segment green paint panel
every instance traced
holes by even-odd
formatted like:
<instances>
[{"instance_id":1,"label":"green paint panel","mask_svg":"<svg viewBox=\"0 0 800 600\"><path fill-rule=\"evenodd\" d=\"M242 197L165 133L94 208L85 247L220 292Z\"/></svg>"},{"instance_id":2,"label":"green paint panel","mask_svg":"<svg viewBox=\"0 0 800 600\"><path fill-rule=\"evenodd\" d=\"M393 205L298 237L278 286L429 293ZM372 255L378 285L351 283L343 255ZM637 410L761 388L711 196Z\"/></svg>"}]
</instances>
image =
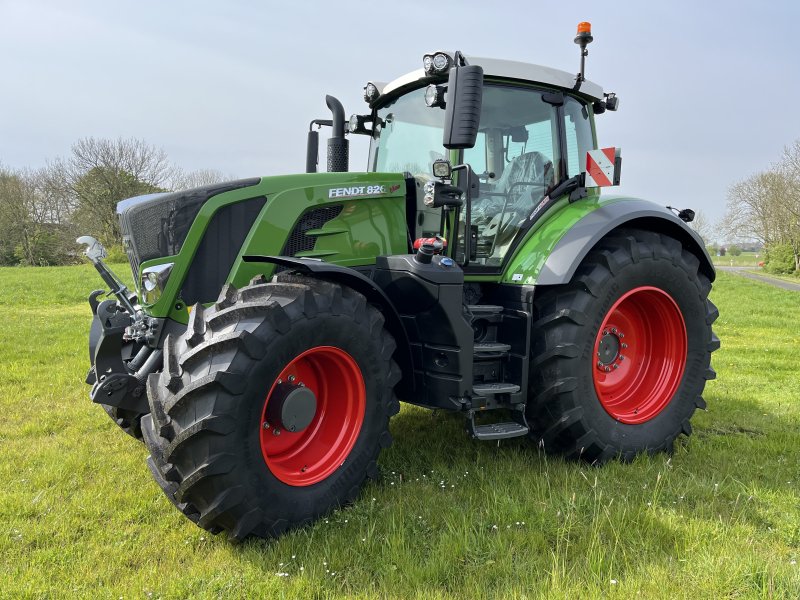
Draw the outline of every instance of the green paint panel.
<instances>
[{"instance_id":1,"label":"green paint panel","mask_svg":"<svg viewBox=\"0 0 800 600\"><path fill-rule=\"evenodd\" d=\"M505 284L528 285L535 285L539 274L548 257L562 237L584 217L600 207L611 203L629 200L629 198L618 196L599 196L597 189L589 189L590 194L587 198L571 203L565 197L546 213L545 217L529 231L508 262L500 281Z\"/></svg>"},{"instance_id":2,"label":"green paint panel","mask_svg":"<svg viewBox=\"0 0 800 600\"><path fill-rule=\"evenodd\" d=\"M342 206L341 213L318 229L305 232L316 238L314 249L297 255L320 257L327 261L347 266L373 265L377 255L406 253L407 239L405 219L405 180L401 174L371 173L318 173L261 178L259 184L216 195L203 205L192 225L178 255L143 262L142 268L163 263L175 263L161 299L146 309L154 317L169 317L186 324L189 312L179 298L181 286L207 228L215 213L224 206L263 195L268 199L246 238L227 280L237 286L245 285L253 276L263 273L270 276L273 269L262 264L243 263L241 256L247 254L280 255L289 234L306 211L325 206Z\"/></svg>"}]
</instances>

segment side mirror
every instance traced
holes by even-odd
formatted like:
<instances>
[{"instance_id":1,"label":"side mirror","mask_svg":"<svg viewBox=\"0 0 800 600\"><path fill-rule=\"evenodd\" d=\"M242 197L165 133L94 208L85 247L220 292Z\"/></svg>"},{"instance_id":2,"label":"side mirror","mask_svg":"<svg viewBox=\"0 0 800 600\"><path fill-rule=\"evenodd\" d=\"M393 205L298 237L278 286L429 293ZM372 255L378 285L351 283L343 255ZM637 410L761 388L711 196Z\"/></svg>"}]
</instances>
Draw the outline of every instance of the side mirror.
<instances>
[{"instance_id":1,"label":"side mirror","mask_svg":"<svg viewBox=\"0 0 800 600\"><path fill-rule=\"evenodd\" d=\"M482 103L483 81L483 68L477 65L456 66L450 70L447 88L447 97L443 138L443 146L448 149L464 149L474 147L477 137Z\"/></svg>"},{"instance_id":2,"label":"side mirror","mask_svg":"<svg viewBox=\"0 0 800 600\"><path fill-rule=\"evenodd\" d=\"M621 173L621 149L612 147L610 148L598 149L587 152L586 158L585 187L602 187L619 185Z\"/></svg>"}]
</instances>

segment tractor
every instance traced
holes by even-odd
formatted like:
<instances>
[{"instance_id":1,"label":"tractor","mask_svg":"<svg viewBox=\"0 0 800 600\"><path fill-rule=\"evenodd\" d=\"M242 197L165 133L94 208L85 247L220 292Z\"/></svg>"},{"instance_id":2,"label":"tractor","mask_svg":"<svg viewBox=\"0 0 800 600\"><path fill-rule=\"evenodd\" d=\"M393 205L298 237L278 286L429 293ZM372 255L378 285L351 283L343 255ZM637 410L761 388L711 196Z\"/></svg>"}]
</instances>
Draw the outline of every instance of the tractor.
<instances>
[{"instance_id":1,"label":"tractor","mask_svg":"<svg viewBox=\"0 0 800 600\"><path fill-rule=\"evenodd\" d=\"M356 499L366 479L379 477L379 454L392 443L388 420L406 403L459 413L475 443L525 437L534 448L593 464L671 450L678 435L690 435L693 412L704 407L703 386L715 376L710 358L720 344L711 327L719 313L708 298L716 272L699 236L687 225L694 213L600 191L619 182L622 158L618 148L598 148L595 117L618 109L620 100L583 76L591 27L581 22L575 41L580 47L580 71L577 75L538 65L438 51L423 55L422 68L385 84L370 81L363 90L368 109L347 119L339 100L326 96L331 119L313 119L308 132L306 173L248 179L122 200L116 209L136 288L130 291L104 263L105 249L90 235L78 239L109 289L91 292L89 394L122 429L147 445L149 470L170 501L201 528L237 539L280 536ZM358 134L370 138L367 171L349 172L349 140ZM328 126L327 172L317 173L319 129Z\"/></svg>"}]
</instances>

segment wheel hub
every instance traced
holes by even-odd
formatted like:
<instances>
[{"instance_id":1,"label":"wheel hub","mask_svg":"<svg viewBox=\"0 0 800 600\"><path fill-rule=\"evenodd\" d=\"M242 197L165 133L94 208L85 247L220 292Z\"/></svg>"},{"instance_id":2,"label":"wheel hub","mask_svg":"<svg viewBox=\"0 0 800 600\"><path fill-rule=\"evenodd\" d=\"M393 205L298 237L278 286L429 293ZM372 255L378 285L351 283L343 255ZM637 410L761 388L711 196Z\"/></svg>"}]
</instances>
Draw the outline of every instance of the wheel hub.
<instances>
[{"instance_id":1,"label":"wheel hub","mask_svg":"<svg viewBox=\"0 0 800 600\"><path fill-rule=\"evenodd\" d=\"M608 372L614 369L618 369L625 359L625 355L621 352L628 348L628 343L621 341L625 337L625 333L614 327L604 329L597 344L596 353L598 360L596 364L597 369L603 372Z\"/></svg>"},{"instance_id":2,"label":"wheel hub","mask_svg":"<svg viewBox=\"0 0 800 600\"><path fill-rule=\"evenodd\" d=\"M272 426L282 428L293 433L301 432L309 426L316 414L317 402L315 394L301 383L297 384L283 382L278 384L273 392L268 405L267 415Z\"/></svg>"}]
</instances>

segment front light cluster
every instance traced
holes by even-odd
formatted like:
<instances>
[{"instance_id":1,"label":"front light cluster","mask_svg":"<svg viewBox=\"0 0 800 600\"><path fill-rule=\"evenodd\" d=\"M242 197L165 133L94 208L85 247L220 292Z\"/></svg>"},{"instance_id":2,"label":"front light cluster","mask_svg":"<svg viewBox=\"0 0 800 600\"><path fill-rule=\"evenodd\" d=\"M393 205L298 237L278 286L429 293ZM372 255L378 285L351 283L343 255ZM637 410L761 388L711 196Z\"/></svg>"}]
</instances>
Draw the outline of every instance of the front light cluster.
<instances>
[{"instance_id":1,"label":"front light cluster","mask_svg":"<svg viewBox=\"0 0 800 600\"><path fill-rule=\"evenodd\" d=\"M168 278L175 263L166 263L145 268L142 272L141 283L142 300L144 304L151 305L156 303L159 299L165 288Z\"/></svg>"},{"instance_id":2,"label":"front light cluster","mask_svg":"<svg viewBox=\"0 0 800 600\"><path fill-rule=\"evenodd\" d=\"M435 199L435 181L428 181L423 187L424 195L423 201L426 207L434 207Z\"/></svg>"}]
</instances>

